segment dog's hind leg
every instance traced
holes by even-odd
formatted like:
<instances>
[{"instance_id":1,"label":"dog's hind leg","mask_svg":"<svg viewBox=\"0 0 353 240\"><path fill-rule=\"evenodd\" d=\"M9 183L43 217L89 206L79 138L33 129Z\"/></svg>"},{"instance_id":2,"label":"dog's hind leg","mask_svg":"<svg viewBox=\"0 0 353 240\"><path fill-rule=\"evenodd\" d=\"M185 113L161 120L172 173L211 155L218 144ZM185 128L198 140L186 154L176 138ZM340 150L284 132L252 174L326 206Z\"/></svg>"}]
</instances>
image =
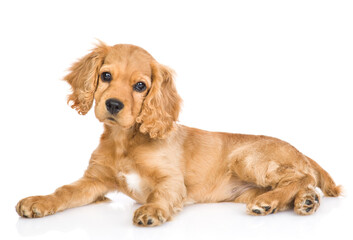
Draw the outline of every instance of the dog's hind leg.
<instances>
[{"instance_id":1,"label":"dog's hind leg","mask_svg":"<svg viewBox=\"0 0 353 240\"><path fill-rule=\"evenodd\" d=\"M301 199L300 204L303 202L304 204L300 206L300 209L305 208L306 213L314 213L319 205L315 203L320 201L318 195L312 186L315 182L311 176L305 176L300 179L295 180L290 178L284 180L279 183L277 187L269 191L259 195L254 198L247 203L247 212L252 215L266 215L280 211L282 211L293 207L294 200L298 194L303 196L296 199ZM304 200L304 199L308 192L304 189L310 189L312 190L310 195L312 195L312 199L308 197ZM304 206L305 203L313 206Z\"/></svg>"},{"instance_id":2,"label":"dog's hind leg","mask_svg":"<svg viewBox=\"0 0 353 240\"><path fill-rule=\"evenodd\" d=\"M296 212L301 214L306 211L310 214L316 210L318 205L315 199L320 199L314 188L317 186L317 178L310 162L306 157L289 144L272 138L262 138L257 141L235 149L230 156L229 168L240 180L255 184L257 188L256 187L245 192L234 201L247 203L247 212L252 215L266 215L290 208L294 208L294 202L297 196L296 206L298 205Z\"/></svg>"},{"instance_id":3,"label":"dog's hind leg","mask_svg":"<svg viewBox=\"0 0 353 240\"><path fill-rule=\"evenodd\" d=\"M259 187L254 187L245 191L233 201L236 203L246 203L246 204L250 202L258 196L263 194L269 191L271 189Z\"/></svg>"}]
</instances>

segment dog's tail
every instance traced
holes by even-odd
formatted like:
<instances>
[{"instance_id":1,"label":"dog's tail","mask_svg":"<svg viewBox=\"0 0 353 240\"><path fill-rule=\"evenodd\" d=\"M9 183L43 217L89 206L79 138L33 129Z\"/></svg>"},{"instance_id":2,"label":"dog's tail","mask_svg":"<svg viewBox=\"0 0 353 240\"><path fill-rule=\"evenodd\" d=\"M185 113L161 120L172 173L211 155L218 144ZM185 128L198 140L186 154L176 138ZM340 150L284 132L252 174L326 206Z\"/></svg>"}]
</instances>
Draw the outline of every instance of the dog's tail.
<instances>
[{"instance_id":1,"label":"dog's tail","mask_svg":"<svg viewBox=\"0 0 353 240\"><path fill-rule=\"evenodd\" d=\"M325 196L333 197L337 197L342 194L342 187L341 185L337 186L330 175L317 163L313 160L308 157L307 157L309 160L311 165L315 171L316 173L318 183L318 187L321 189Z\"/></svg>"}]
</instances>

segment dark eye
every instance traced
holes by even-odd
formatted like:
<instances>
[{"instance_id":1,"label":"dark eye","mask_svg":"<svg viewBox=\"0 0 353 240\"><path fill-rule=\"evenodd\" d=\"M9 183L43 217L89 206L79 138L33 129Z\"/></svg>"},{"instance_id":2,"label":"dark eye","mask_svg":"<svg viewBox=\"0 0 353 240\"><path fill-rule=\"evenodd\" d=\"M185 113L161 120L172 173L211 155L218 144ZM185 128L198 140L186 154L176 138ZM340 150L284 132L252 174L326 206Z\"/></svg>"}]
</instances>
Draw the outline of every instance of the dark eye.
<instances>
[{"instance_id":1,"label":"dark eye","mask_svg":"<svg viewBox=\"0 0 353 240\"><path fill-rule=\"evenodd\" d=\"M101 75L101 77L102 81L106 82L110 82L112 79L111 73L107 72L103 72Z\"/></svg>"},{"instance_id":2,"label":"dark eye","mask_svg":"<svg viewBox=\"0 0 353 240\"><path fill-rule=\"evenodd\" d=\"M133 88L135 91L140 92L144 92L142 91L146 90L146 86L145 83L141 82L139 82L135 84Z\"/></svg>"}]
</instances>

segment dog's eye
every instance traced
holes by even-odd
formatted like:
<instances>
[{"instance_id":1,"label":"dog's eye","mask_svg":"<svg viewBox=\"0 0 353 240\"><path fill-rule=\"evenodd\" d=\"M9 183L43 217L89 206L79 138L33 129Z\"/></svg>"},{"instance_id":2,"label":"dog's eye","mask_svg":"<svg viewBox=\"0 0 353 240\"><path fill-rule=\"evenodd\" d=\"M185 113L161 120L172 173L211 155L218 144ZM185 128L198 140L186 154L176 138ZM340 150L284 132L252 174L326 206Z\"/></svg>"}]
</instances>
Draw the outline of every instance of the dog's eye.
<instances>
[{"instance_id":1,"label":"dog's eye","mask_svg":"<svg viewBox=\"0 0 353 240\"><path fill-rule=\"evenodd\" d=\"M146 86L145 83L141 82L139 82L135 84L133 88L135 91L140 92L144 92L142 91L146 90Z\"/></svg>"},{"instance_id":2,"label":"dog's eye","mask_svg":"<svg viewBox=\"0 0 353 240\"><path fill-rule=\"evenodd\" d=\"M101 77L102 81L106 82L110 82L112 79L111 73L107 72L103 72L101 75Z\"/></svg>"}]
</instances>

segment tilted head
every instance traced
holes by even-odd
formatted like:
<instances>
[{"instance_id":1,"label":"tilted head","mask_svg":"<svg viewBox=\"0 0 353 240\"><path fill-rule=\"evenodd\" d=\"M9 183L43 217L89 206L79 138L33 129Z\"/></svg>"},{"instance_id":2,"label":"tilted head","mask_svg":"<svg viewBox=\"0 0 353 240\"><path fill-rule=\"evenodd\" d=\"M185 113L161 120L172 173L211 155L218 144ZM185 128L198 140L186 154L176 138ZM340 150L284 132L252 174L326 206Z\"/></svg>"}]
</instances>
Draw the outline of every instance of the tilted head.
<instances>
[{"instance_id":1,"label":"tilted head","mask_svg":"<svg viewBox=\"0 0 353 240\"><path fill-rule=\"evenodd\" d=\"M136 127L143 133L149 134L151 138L163 138L166 134L172 130L174 123L177 119L179 114L181 100L176 90L174 83L172 70L158 63L148 52L141 48L133 45L119 44L111 47L101 43L99 45L73 65L70 69L70 73L64 78L72 87L72 91L67 100L72 103L71 107L79 112L79 114L85 115L91 108L95 100L95 114L99 121L109 125L115 125L126 129Z\"/></svg>"}]
</instances>

